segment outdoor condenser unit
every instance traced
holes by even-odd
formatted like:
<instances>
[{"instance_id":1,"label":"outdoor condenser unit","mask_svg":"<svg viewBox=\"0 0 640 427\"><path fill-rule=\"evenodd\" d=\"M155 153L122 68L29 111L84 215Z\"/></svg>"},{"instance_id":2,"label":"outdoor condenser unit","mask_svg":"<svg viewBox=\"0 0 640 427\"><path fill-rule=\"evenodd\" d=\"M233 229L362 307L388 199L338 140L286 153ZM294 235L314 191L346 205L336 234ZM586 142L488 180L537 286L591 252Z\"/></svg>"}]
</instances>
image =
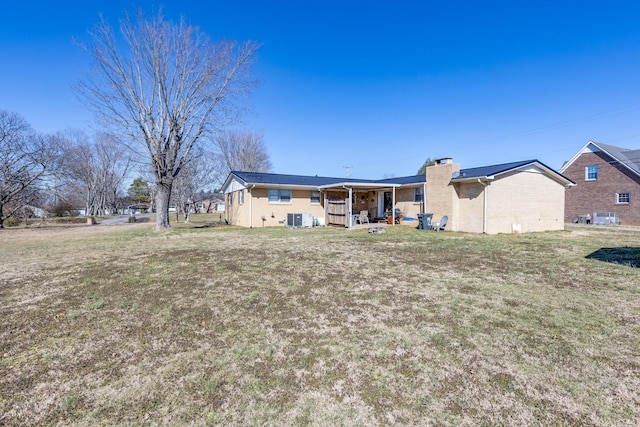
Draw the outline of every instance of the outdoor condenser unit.
<instances>
[{"instance_id":1,"label":"outdoor condenser unit","mask_svg":"<svg viewBox=\"0 0 640 427\"><path fill-rule=\"evenodd\" d=\"M619 224L619 220L614 212L593 212L593 224L608 225L615 225Z\"/></svg>"},{"instance_id":2,"label":"outdoor condenser unit","mask_svg":"<svg viewBox=\"0 0 640 427\"><path fill-rule=\"evenodd\" d=\"M311 213L287 213L287 221L286 223L288 227L296 228L311 227L313 226L313 217Z\"/></svg>"}]
</instances>

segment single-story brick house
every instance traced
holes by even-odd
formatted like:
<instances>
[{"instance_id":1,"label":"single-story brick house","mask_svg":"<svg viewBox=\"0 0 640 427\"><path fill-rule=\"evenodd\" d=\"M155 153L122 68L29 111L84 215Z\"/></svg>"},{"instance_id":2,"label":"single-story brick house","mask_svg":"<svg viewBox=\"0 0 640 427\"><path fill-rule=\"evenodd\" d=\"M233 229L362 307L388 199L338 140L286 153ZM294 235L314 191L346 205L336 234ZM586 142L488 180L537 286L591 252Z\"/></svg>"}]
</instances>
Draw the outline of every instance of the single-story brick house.
<instances>
[{"instance_id":1,"label":"single-story brick house","mask_svg":"<svg viewBox=\"0 0 640 427\"><path fill-rule=\"evenodd\" d=\"M610 219L614 222L629 225L640 225L640 149L627 149L597 142L590 141L560 168L560 172L577 183L576 187L567 192L565 203L565 221L570 222L586 218L591 222L598 221L599 217Z\"/></svg>"},{"instance_id":2,"label":"single-story brick house","mask_svg":"<svg viewBox=\"0 0 640 427\"><path fill-rule=\"evenodd\" d=\"M309 213L322 224L352 227L361 213L365 213L371 222L384 221L391 217L390 223L397 223L396 218L403 218L399 223L418 225L414 219L421 213L432 213L435 222L445 215L449 218L447 229L455 231L499 233L557 230L564 228L564 194L567 187L575 184L571 180L536 160L527 161L461 170L450 158L439 160L422 175L376 180L275 174L232 171L221 189L225 193L226 219L231 224L252 227L285 224L289 213Z\"/></svg>"}]
</instances>

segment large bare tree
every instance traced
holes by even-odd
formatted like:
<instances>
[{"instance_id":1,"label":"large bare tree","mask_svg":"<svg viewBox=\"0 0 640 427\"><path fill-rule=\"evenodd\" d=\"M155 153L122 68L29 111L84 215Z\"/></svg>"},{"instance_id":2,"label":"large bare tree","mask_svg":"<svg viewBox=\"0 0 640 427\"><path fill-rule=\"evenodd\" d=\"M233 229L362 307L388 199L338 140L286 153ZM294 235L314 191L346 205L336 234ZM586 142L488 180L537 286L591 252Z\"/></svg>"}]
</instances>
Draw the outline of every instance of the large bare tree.
<instances>
[{"instance_id":1,"label":"large bare tree","mask_svg":"<svg viewBox=\"0 0 640 427\"><path fill-rule=\"evenodd\" d=\"M212 42L199 28L187 24L183 18L177 23L166 21L160 12L148 19L139 11L135 19L127 16L120 22L120 38L116 36L107 22L102 17L92 33L92 44L85 48L92 57L95 69L78 87L79 94L105 123L121 131L133 147L147 156L155 178L157 219L155 230L170 228L168 210L171 191L175 179L191 157L193 148L210 140L214 133L235 119L241 105L240 101L255 83L251 75L251 68L258 46L255 42L238 43L227 41Z\"/></svg>"},{"instance_id":2,"label":"large bare tree","mask_svg":"<svg viewBox=\"0 0 640 427\"><path fill-rule=\"evenodd\" d=\"M54 171L57 163L57 153L55 145L51 143L50 139L46 136L35 133L23 117L16 113L0 110L0 228L3 228L3 222L24 207L37 201L46 185L46 180L50 173Z\"/></svg>"},{"instance_id":3,"label":"large bare tree","mask_svg":"<svg viewBox=\"0 0 640 427\"><path fill-rule=\"evenodd\" d=\"M230 171L261 172L269 172L272 166L262 133L257 131L235 130L227 130L216 135L215 142L216 156L218 164L216 170L217 174L216 178L221 184L225 180Z\"/></svg>"}]
</instances>

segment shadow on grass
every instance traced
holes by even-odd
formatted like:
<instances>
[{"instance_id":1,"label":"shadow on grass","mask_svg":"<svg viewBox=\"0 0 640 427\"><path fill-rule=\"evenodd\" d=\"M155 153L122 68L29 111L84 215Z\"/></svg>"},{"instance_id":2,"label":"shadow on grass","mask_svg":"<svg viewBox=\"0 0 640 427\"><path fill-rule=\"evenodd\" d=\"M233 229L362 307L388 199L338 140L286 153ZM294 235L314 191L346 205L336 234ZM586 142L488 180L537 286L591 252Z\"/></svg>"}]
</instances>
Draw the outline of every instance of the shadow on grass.
<instances>
[{"instance_id":1,"label":"shadow on grass","mask_svg":"<svg viewBox=\"0 0 640 427\"><path fill-rule=\"evenodd\" d=\"M623 265L636 268L640 268L640 247L615 247L613 248L602 248L586 256L587 259L593 259L601 261Z\"/></svg>"}]
</instances>

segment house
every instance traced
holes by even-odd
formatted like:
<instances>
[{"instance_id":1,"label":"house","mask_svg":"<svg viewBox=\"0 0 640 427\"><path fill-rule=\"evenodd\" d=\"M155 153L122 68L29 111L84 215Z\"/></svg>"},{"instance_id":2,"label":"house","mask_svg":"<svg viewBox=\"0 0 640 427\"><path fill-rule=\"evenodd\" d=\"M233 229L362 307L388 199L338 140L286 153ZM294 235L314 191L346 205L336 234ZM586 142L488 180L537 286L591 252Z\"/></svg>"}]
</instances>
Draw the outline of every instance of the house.
<instances>
[{"instance_id":1,"label":"house","mask_svg":"<svg viewBox=\"0 0 640 427\"><path fill-rule=\"evenodd\" d=\"M576 187L567 192L565 200L565 221L570 222L587 219L591 222L607 221L629 225L640 225L640 150L627 149L597 142L590 141L560 168L560 172L577 183Z\"/></svg>"},{"instance_id":2,"label":"house","mask_svg":"<svg viewBox=\"0 0 640 427\"><path fill-rule=\"evenodd\" d=\"M202 198L194 201L193 209L195 213L214 213L223 212L225 207L224 202L224 194L220 193L213 193L208 197Z\"/></svg>"},{"instance_id":3,"label":"house","mask_svg":"<svg viewBox=\"0 0 640 427\"><path fill-rule=\"evenodd\" d=\"M289 213L309 213L321 224L351 227L358 221L359 214L364 213L371 222L379 221L417 225L413 220L421 213L431 213L436 222L445 214L449 219L447 229L458 231L496 233L510 233L516 231L535 231L564 229L564 190L575 183L537 160L518 162L463 170L449 158L439 160L422 175L376 180L274 174L232 171L221 189L225 194L227 221L231 224L252 227L285 224Z\"/></svg>"}]
</instances>

